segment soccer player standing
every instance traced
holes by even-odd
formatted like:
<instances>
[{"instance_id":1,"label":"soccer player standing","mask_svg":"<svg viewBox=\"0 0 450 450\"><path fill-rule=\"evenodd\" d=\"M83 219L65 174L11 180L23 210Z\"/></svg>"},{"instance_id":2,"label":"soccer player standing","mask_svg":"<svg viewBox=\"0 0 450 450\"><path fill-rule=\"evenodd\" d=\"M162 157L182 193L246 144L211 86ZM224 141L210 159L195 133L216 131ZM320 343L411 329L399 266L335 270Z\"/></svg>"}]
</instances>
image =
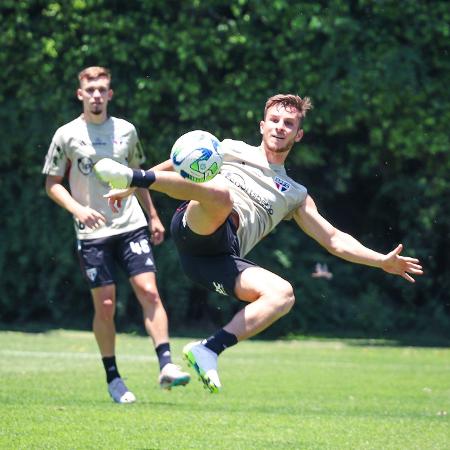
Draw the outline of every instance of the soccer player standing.
<instances>
[{"instance_id":1,"label":"soccer player standing","mask_svg":"<svg viewBox=\"0 0 450 450\"><path fill-rule=\"evenodd\" d=\"M226 325L209 338L189 344L183 350L188 361L195 369L211 392L217 392L221 386L217 370L218 355L227 348L257 334L290 311L295 302L294 289L290 282L244 258L247 253L283 220L294 220L299 228L332 254L350 262L376 267L414 283L413 275L423 274L419 259L399 255L403 248L401 244L385 255L366 247L353 237L335 227L319 213L315 203L306 188L289 177L283 164L294 146L303 136L302 122L311 105L309 99L290 94L268 98L259 128L262 138L261 146L255 147L240 141L226 139L220 144L223 161L220 173L208 183L198 184L187 181L174 172L169 160L144 173L130 169L108 160L101 161L96 168L97 175L114 188L125 188L129 186L146 186L180 200L187 200L178 208L172 220L171 232L178 249L182 267L191 279L211 290L234 297L247 303ZM131 190L110 193L110 204L113 211Z\"/></svg>"},{"instance_id":2,"label":"soccer player standing","mask_svg":"<svg viewBox=\"0 0 450 450\"><path fill-rule=\"evenodd\" d=\"M168 332L168 319L158 291L155 273L156 269L150 243L157 245L164 240L164 229L147 189L138 189L136 193L139 198L140 204L134 195L126 199L117 214L111 214L103 196L109 189L93 175L93 166L101 158L108 157L128 166L138 168L145 158L134 126L125 120L108 116L107 107L113 95L110 71L102 67L88 67L79 73L79 87L76 94L83 106L82 115L56 130L46 157L43 172L46 176L46 191L50 198L73 215L79 256L82 270L90 287L94 308L93 329L105 369L109 392L114 401L120 403L133 403L136 397L126 386L119 373L115 356L115 338L116 333L114 319L116 304L116 266L120 266L126 273L136 296L142 308L145 330L152 338L160 365L159 383L162 388L169 389L174 386L187 384L191 376L172 363ZM63 184L64 176L68 177L70 191ZM140 203L147 212L148 222L141 208Z\"/></svg>"}]
</instances>

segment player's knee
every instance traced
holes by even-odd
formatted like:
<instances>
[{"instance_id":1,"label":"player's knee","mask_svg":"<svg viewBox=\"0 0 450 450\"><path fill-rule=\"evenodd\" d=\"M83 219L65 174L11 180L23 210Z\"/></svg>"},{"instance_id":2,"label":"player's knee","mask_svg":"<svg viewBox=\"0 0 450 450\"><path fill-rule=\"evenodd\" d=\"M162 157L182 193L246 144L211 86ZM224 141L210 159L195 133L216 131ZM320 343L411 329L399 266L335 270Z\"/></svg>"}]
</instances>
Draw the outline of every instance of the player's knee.
<instances>
[{"instance_id":1,"label":"player's knee","mask_svg":"<svg viewBox=\"0 0 450 450\"><path fill-rule=\"evenodd\" d=\"M161 301L156 288L153 284L148 283L138 287L136 292L139 300L143 307L150 305L155 305Z\"/></svg>"},{"instance_id":2,"label":"player's knee","mask_svg":"<svg viewBox=\"0 0 450 450\"><path fill-rule=\"evenodd\" d=\"M279 312L283 314L287 314L292 308L294 306L295 300L294 290L291 284L288 281L284 280L282 281L277 288L277 292L278 304Z\"/></svg>"},{"instance_id":3,"label":"player's knee","mask_svg":"<svg viewBox=\"0 0 450 450\"><path fill-rule=\"evenodd\" d=\"M110 299L105 299L100 302L100 303L99 307L97 307L95 312L98 318L103 321L112 321L114 318L114 313L115 309L114 306L114 302Z\"/></svg>"},{"instance_id":4,"label":"player's knee","mask_svg":"<svg viewBox=\"0 0 450 450\"><path fill-rule=\"evenodd\" d=\"M282 278L276 277L276 279L271 279L271 282L262 287L262 299L264 299L264 303L268 312L270 311L274 317L280 317L288 313L292 308L295 302L294 290L291 284Z\"/></svg>"}]
</instances>

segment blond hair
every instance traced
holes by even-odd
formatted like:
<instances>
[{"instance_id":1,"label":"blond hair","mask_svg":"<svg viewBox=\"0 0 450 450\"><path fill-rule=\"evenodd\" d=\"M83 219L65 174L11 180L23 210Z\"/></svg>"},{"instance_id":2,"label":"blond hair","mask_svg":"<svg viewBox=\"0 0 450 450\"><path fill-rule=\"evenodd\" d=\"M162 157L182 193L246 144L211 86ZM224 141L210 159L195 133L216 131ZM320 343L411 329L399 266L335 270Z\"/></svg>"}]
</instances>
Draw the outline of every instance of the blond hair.
<instances>
[{"instance_id":1,"label":"blond hair","mask_svg":"<svg viewBox=\"0 0 450 450\"><path fill-rule=\"evenodd\" d=\"M78 78L81 86L82 79L86 79L88 81L98 78L103 77L107 78L110 83L111 81L111 75L110 70L104 67L98 66L92 66L84 69L79 73Z\"/></svg>"},{"instance_id":2,"label":"blond hair","mask_svg":"<svg viewBox=\"0 0 450 450\"><path fill-rule=\"evenodd\" d=\"M300 125L305 117L308 110L312 109L312 105L311 101L309 97L304 97L303 100L300 96L292 94L278 94L273 96L268 99L265 105L264 114L264 120L268 109L275 105L281 105L285 108L295 108L299 112L300 120Z\"/></svg>"}]
</instances>

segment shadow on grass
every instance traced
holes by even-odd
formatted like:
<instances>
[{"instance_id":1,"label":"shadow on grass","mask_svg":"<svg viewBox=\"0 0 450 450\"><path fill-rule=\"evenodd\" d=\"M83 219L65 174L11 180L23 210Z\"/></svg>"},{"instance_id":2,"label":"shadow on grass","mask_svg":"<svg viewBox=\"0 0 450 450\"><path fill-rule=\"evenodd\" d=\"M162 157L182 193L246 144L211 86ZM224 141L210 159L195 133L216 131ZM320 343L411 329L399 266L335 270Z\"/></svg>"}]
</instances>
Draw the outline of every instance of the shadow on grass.
<instances>
[{"instance_id":1,"label":"shadow on grass","mask_svg":"<svg viewBox=\"0 0 450 450\"><path fill-rule=\"evenodd\" d=\"M401 334L389 333L382 335L367 335L363 333L354 333L330 332L322 333L318 332L313 334L289 334L285 336L273 336L263 333L251 340L259 340L267 341L276 340L296 340L301 341L316 340L321 341L338 340L345 341L347 345L360 346L391 347L393 346L426 347L446 348L450 347L450 336L444 336L431 333L419 333ZM44 333L62 329L74 331L83 331L92 332L91 326L81 325L64 326L61 324L56 325L51 323L35 322L37 323L0 323L0 331L8 331L28 333ZM202 339L212 334L215 330L210 326L203 327L187 327L180 329L171 331L171 337ZM121 334L129 334L137 336L146 336L145 330L141 326L132 325L119 328L116 331Z\"/></svg>"},{"instance_id":2,"label":"shadow on grass","mask_svg":"<svg viewBox=\"0 0 450 450\"><path fill-rule=\"evenodd\" d=\"M378 335L371 336L359 334L345 333L319 333L311 335L296 335L290 334L283 339L289 340L337 340L344 341L347 345L360 346L389 347L395 346L400 347L429 347L446 348L450 347L450 337L435 335L431 333L417 334L391 334L382 336Z\"/></svg>"},{"instance_id":3,"label":"shadow on grass","mask_svg":"<svg viewBox=\"0 0 450 450\"><path fill-rule=\"evenodd\" d=\"M69 331L79 331L92 332L92 327L84 325L69 325L39 322L33 323L9 323L0 322L0 331L20 332L25 333L45 333L63 329ZM201 339L210 335L215 331L211 326L193 328L187 327L170 333L170 337ZM117 327L117 333L122 334L129 334L143 337L148 336L142 326L130 325L129 326Z\"/></svg>"}]
</instances>

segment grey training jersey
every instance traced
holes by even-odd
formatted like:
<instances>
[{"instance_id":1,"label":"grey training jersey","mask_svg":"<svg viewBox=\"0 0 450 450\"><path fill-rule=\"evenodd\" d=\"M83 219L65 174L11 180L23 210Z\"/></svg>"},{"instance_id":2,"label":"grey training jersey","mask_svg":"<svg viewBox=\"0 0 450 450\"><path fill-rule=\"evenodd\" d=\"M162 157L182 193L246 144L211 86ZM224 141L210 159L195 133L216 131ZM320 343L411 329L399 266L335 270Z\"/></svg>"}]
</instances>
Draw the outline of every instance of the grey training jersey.
<instances>
[{"instance_id":1,"label":"grey training jersey","mask_svg":"<svg viewBox=\"0 0 450 450\"><path fill-rule=\"evenodd\" d=\"M145 159L140 145L135 127L127 121L113 117L108 118L105 122L99 125L85 122L82 118L78 118L60 127L55 133L48 151L42 173L47 175L64 176L67 172L69 181L71 194L75 200L84 206L88 206L104 215L106 219L105 225L95 230L85 227L75 220L75 228L78 239L90 239L106 237L134 230L147 225L147 220L135 196L124 199L119 213L112 213L104 196L109 191L109 187L98 180L93 172L93 165L102 158L107 157L131 167L138 167Z\"/></svg>"},{"instance_id":2,"label":"grey training jersey","mask_svg":"<svg viewBox=\"0 0 450 450\"><path fill-rule=\"evenodd\" d=\"M283 165L276 165L268 163L264 150L260 147L251 146L241 141L227 139L221 142L220 152L223 157L223 163L219 177L223 177L229 186L234 204L233 209L239 214L240 224L237 234L239 238L241 257L245 256L257 243L267 235L284 219L288 220L292 218L295 210L305 201L307 194L306 188L289 177Z\"/></svg>"}]
</instances>

